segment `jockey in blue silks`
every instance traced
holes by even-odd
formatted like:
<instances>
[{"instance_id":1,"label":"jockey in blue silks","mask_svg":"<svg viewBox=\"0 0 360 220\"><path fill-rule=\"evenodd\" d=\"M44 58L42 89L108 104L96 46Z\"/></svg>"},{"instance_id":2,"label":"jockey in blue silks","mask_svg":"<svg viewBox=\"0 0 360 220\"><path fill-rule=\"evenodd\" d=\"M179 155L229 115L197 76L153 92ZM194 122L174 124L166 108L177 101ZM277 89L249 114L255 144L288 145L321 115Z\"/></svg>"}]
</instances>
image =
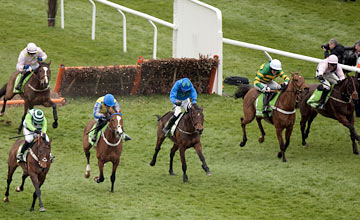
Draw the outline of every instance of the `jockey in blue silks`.
<instances>
[{"instance_id":1,"label":"jockey in blue silks","mask_svg":"<svg viewBox=\"0 0 360 220\"><path fill-rule=\"evenodd\" d=\"M193 85L189 79L187 78L183 78L177 81L176 81L170 92L170 100L174 106L174 114L169 120L168 124L164 127L163 132L167 135L173 125L178 118L181 112L181 107L183 107L185 111L188 111L191 107L193 104L195 108L198 108L197 103L197 93Z\"/></svg>"}]
</instances>

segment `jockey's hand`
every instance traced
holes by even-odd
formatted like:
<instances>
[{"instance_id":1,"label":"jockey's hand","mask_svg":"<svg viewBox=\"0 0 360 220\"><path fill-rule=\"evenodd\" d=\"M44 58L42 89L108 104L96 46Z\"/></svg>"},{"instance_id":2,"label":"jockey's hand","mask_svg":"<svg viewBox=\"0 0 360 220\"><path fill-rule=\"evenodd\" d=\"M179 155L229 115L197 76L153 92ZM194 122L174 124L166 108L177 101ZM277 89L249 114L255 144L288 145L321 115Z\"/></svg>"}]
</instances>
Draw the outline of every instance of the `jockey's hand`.
<instances>
[{"instance_id":1,"label":"jockey's hand","mask_svg":"<svg viewBox=\"0 0 360 220\"><path fill-rule=\"evenodd\" d=\"M287 87L287 85L288 84L284 83L279 86L281 86L280 89L281 90L285 91Z\"/></svg>"},{"instance_id":2,"label":"jockey's hand","mask_svg":"<svg viewBox=\"0 0 360 220\"><path fill-rule=\"evenodd\" d=\"M40 62L42 62L44 60L40 57L39 57L36 59Z\"/></svg>"},{"instance_id":3,"label":"jockey's hand","mask_svg":"<svg viewBox=\"0 0 360 220\"><path fill-rule=\"evenodd\" d=\"M41 130L36 130L38 129L34 130L34 133L37 134L41 134Z\"/></svg>"},{"instance_id":4,"label":"jockey's hand","mask_svg":"<svg viewBox=\"0 0 360 220\"><path fill-rule=\"evenodd\" d=\"M326 81L325 80L324 78L323 75L319 75L318 78L320 82Z\"/></svg>"},{"instance_id":5,"label":"jockey's hand","mask_svg":"<svg viewBox=\"0 0 360 220\"><path fill-rule=\"evenodd\" d=\"M198 105L196 104L198 103L194 103L192 104L196 110L200 109Z\"/></svg>"},{"instance_id":6,"label":"jockey's hand","mask_svg":"<svg viewBox=\"0 0 360 220\"><path fill-rule=\"evenodd\" d=\"M177 106L181 106L182 102L180 101L176 101L175 104Z\"/></svg>"},{"instance_id":7,"label":"jockey's hand","mask_svg":"<svg viewBox=\"0 0 360 220\"><path fill-rule=\"evenodd\" d=\"M263 86L262 92L267 93L265 92L270 92L271 88L270 90L270 87L266 86L264 88Z\"/></svg>"}]
</instances>

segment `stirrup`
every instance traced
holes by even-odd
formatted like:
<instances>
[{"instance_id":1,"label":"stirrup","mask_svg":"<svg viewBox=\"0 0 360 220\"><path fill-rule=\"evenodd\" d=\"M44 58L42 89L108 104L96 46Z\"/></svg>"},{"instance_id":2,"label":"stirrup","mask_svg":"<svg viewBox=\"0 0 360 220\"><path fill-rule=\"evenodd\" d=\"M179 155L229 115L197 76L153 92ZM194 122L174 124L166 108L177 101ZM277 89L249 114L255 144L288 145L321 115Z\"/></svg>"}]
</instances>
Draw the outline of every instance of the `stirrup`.
<instances>
[{"instance_id":1,"label":"stirrup","mask_svg":"<svg viewBox=\"0 0 360 220\"><path fill-rule=\"evenodd\" d=\"M320 104L316 107L319 109L325 110L325 104Z\"/></svg>"},{"instance_id":2,"label":"stirrup","mask_svg":"<svg viewBox=\"0 0 360 220\"><path fill-rule=\"evenodd\" d=\"M170 130L171 129L163 128L163 130L162 130L165 136L168 135L168 134Z\"/></svg>"},{"instance_id":3,"label":"stirrup","mask_svg":"<svg viewBox=\"0 0 360 220\"><path fill-rule=\"evenodd\" d=\"M24 162L23 157L23 153L18 154L16 157L18 161L19 159L19 162Z\"/></svg>"}]
</instances>

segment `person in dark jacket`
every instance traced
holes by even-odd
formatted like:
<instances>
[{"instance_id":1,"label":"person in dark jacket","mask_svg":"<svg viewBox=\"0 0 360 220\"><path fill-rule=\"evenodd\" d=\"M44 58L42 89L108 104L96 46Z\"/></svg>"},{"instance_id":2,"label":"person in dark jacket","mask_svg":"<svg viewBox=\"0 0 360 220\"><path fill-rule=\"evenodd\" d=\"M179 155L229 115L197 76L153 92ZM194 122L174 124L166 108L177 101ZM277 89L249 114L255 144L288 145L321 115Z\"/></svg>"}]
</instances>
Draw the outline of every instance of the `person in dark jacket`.
<instances>
[{"instance_id":1,"label":"person in dark jacket","mask_svg":"<svg viewBox=\"0 0 360 220\"><path fill-rule=\"evenodd\" d=\"M336 39L330 39L328 44L325 44L321 45L322 50L323 48L324 54L324 58L328 58L329 56L333 54L337 56L339 61L339 63L343 63L343 57L345 50L344 46L338 43Z\"/></svg>"}]
</instances>

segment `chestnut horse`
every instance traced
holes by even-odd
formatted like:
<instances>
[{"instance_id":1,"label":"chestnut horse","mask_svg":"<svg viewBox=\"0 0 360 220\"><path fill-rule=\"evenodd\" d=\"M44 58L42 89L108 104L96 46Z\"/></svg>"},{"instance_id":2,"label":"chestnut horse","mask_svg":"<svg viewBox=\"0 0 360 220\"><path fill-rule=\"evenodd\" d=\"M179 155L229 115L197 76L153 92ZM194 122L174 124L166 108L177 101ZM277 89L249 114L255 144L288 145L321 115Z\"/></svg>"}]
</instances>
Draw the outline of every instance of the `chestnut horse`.
<instances>
[{"instance_id":1,"label":"chestnut horse","mask_svg":"<svg viewBox=\"0 0 360 220\"><path fill-rule=\"evenodd\" d=\"M23 191L25 180L29 175L35 188L35 192L33 194L33 199L30 211L34 211L34 207L37 197L39 200L39 211L41 212L45 211L41 198L41 191L40 189L45 180L47 174L50 168L51 163L50 159L50 155L51 149L50 143L46 143L40 135L34 141L34 143L30 149L29 147L29 152L27 156L26 162L17 162L16 156L20 145L24 144L24 140L17 140L14 144L9 153L8 162L8 167L7 188L5 194L4 202L9 202L9 189L12 179L13 174L18 166L21 166L23 170L22 181L20 186L16 187L16 191L19 192Z\"/></svg>"},{"instance_id":2,"label":"chestnut horse","mask_svg":"<svg viewBox=\"0 0 360 220\"><path fill-rule=\"evenodd\" d=\"M122 152L122 142L123 128L122 130L123 122L122 117L120 113L113 113L110 117L107 127L100 137L97 143L96 148L97 155L98 160L98 164L100 175L94 178L95 182L100 183L104 181L103 169L105 163L111 161L113 165L112 169L111 182L111 192L115 191L114 190L114 184L116 176L116 170L120 161L120 157ZM87 159L87 163L85 175L85 178L89 178L90 174L90 150L92 146L89 142L89 136L88 134L91 130L96 121L92 119L86 126L84 130L83 139L83 148Z\"/></svg>"},{"instance_id":3,"label":"chestnut horse","mask_svg":"<svg viewBox=\"0 0 360 220\"><path fill-rule=\"evenodd\" d=\"M40 66L36 72L34 72L27 82L23 84L23 93L20 93L20 95L23 99L25 103L24 106L24 112L18 131L19 135L23 126L23 121L27 113L28 109L32 109L36 105L42 105L46 107L53 107L53 113L54 121L52 125L56 129L58 125L57 119L58 120L56 104L51 101L50 96L50 90L49 85L51 73L50 68L51 61L48 63L42 62L38 62ZM7 100L11 100L15 95L13 91L16 78L19 73L20 72L16 71L12 75L10 79L0 90L0 98L3 96L4 103L1 111L0 116L4 115L5 111L6 105Z\"/></svg>"},{"instance_id":4,"label":"chestnut horse","mask_svg":"<svg viewBox=\"0 0 360 220\"><path fill-rule=\"evenodd\" d=\"M296 118L295 109L297 99L299 99L301 93L307 86L305 82L304 77L292 73L292 77L285 91L281 91L275 104L272 114L271 118L265 117L255 116L256 111L255 106L255 102L259 94L258 90L254 88L250 88L246 85L240 85L239 90L243 87L245 88L241 94L237 94L237 97L244 97L243 106L244 117L240 119L243 133L243 139L239 146L244 147L247 141L246 130L245 128L248 123L252 122L255 117L259 127L261 134L259 141L261 144L264 140L265 133L261 121L262 119L274 125L276 129L276 133L281 150L278 154L278 158L282 157L282 161L286 162L285 152L290 143L290 137L292 133L294 123ZM284 129L286 129L285 134L285 138L286 142L284 143L282 134Z\"/></svg>"},{"instance_id":5,"label":"chestnut horse","mask_svg":"<svg viewBox=\"0 0 360 220\"><path fill-rule=\"evenodd\" d=\"M204 117L202 108L195 108L193 105L183 116L180 120L176 129L173 136L169 137L174 144L170 152L170 166L169 171L170 175L175 175L173 171L173 159L175 152L179 149L182 164L183 176L183 182L188 182L188 177L186 173L187 167L185 157L185 152L189 147L194 147L202 163L202 167L207 174L208 175L212 175L205 161L205 159L202 153L202 146L200 140L201 135L203 131L203 127ZM170 111L161 117L157 115L158 119L157 141L155 150L152 161L150 163L151 166L155 166L157 155L160 150L161 145L166 137L162 131L167 122L174 112Z\"/></svg>"},{"instance_id":6,"label":"chestnut horse","mask_svg":"<svg viewBox=\"0 0 360 220\"><path fill-rule=\"evenodd\" d=\"M324 110L319 109L315 109L311 107L306 103L316 89L320 84L311 84L310 89L308 93L304 93L302 100L300 103L301 119L300 126L302 137L302 145L306 147L306 139L309 135L311 123L317 115L319 113L324 116L334 119L338 121L350 130L350 137L352 142L353 154L359 154L357 147L356 140L360 143L360 137L356 132L354 126L354 105L352 100L358 100L358 94L359 84L355 77L348 77L340 83L334 86L333 91L330 95L329 99L325 106ZM305 127L307 122L307 128Z\"/></svg>"}]
</instances>

